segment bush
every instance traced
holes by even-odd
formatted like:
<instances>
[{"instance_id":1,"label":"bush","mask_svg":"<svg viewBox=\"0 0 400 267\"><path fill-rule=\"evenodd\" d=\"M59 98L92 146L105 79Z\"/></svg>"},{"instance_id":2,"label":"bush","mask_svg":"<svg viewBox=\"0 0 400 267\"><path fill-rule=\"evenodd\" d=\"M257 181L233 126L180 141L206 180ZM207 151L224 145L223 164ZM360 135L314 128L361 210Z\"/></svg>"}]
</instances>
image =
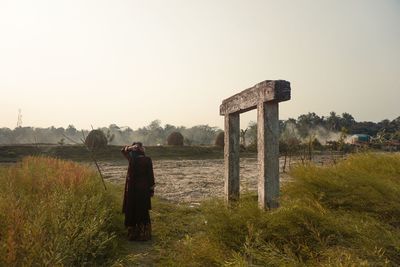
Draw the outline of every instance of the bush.
<instances>
[{"instance_id":1,"label":"bush","mask_svg":"<svg viewBox=\"0 0 400 267\"><path fill-rule=\"evenodd\" d=\"M296 167L291 174L293 181L283 186L281 202L281 207L275 210L264 212L257 208L257 197L253 195L242 196L241 200L227 208L221 200L211 200L201 206L206 225L179 242L180 247L173 252L176 265L186 265L181 259L189 260L193 266L211 265L246 266L376 266L384 265L400 266L400 204L398 200L400 195L400 155L363 154L350 157L334 166L320 167L312 165ZM193 249L195 244L202 242L200 249Z\"/></svg>"},{"instance_id":2,"label":"bush","mask_svg":"<svg viewBox=\"0 0 400 267\"><path fill-rule=\"evenodd\" d=\"M224 147L225 142L224 139L224 132L220 132L217 136L215 140L215 145L220 147Z\"/></svg>"},{"instance_id":3,"label":"bush","mask_svg":"<svg viewBox=\"0 0 400 267\"><path fill-rule=\"evenodd\" d=\"M116 244L116 236L112 229L113 210L111 198L104 190L97 174L90 169L72 162L42 157L28 157L15 166L0 169L0 266L93 266L107 263L107 258L113 255Z\"/></svg>"},{"instance_id":4,"label":"bush","mask_svg":"<svg viewBox=\"0 0 400 267\"><path fill-rule=\"evenodd\" d=\"M85 145L90 149L93 151L94 151L105 148L107 147L107 143L108 143L106 135L100 130L92 130L88 135L85 140Z\"/></svg>"},{"instance_id":5,"label":"bush","mask_svg":"<svg viewBox=\"0 0 400 267\"><path fill-rule=\"evenodd\" d=\"M334 167L324 168L313 166L299 166L293 170L292 175L296 177L296 187L293 183L286 187L287 195L293 197L307 196L318 202L326 208L331 209L366 213L378 219L391 224L400 228L400 202L396 200L400 197L400 156L388 154L357 154L349 157Z\"/></svg>"},{"instance_id":6,"label":"bush","mask_svg":"<svg viewBox=\"0 0 400 267\"><path fill-rule=\"evenodd\" d=\"M179 132L173 132L168 136L167 140L167 144L169 145L176 146L183 146L184 142L184 138L182 134Z\"/></svg>"}]
</instances>

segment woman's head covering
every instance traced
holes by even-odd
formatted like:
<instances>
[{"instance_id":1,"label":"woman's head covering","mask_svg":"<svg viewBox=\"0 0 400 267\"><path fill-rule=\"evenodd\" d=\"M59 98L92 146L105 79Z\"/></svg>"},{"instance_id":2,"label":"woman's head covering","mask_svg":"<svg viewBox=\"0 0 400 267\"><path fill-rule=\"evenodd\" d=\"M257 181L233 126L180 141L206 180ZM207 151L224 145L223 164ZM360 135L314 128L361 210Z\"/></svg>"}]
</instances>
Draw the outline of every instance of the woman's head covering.
<instances>
[{"instance_id":1,"label":"woman's head covering","mask_svg":"<svg viewBox=\"0 0 400 267\"><path fill-rule=\"evenodd\" d=\"M142 143L140 142L133 142L131 148L132 151L136 151L145 152L145 149Z\"/></svg>"},{"instance_id":2,"label":"woman's head covering","mask_svg":"<svg viewBox=\"0 0 400 267\"><path fill-rule=\"evenodd\" d=\"M140 142L133 142L131 147L129 149L129 155L133 158L139 157L140 156L144 156L145 149L144 148L142 143Z\"/></svg>"}]
</instances>

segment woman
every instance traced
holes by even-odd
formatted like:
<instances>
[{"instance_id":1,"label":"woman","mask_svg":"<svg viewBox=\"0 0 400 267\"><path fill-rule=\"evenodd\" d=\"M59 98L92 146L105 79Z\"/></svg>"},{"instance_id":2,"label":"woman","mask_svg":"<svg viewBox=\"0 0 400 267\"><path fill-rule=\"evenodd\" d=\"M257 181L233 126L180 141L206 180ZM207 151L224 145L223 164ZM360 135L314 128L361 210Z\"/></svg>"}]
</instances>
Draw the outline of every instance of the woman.
<instances>
[{"instance_id":1,"label":"woman","mask_svg":"<svg viewBox=\"0 0 400 267\"><path fill-rule=\"evenodd\" d=\"M151 224L149 211L151 208L151 198L154 193L154 176L152 162L150 157L145 156L143 144L139 142L135 142L130 146L126 146L121 149L122 154L128 159L129 163L125 186L123 206L123 212L125 215L125 225L128 230L128 240L145 241L151 239Z\"/></svg>"}]
</instances>

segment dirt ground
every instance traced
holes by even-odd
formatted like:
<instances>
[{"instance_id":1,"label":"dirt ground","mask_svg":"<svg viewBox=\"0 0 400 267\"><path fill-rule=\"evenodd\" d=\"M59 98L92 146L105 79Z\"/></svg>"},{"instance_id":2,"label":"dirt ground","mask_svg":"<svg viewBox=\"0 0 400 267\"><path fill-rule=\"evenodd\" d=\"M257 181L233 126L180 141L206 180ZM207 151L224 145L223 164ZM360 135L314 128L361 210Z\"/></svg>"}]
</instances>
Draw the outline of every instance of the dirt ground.
<instances>
[{"instance_id":1,"label":"dirt ground","mask_svg":"<svg viewBox=\"0 0 400 267\"><path fill-rule=\"evenodd\" d=\"M221 159L209 159L205 160L153 160L156 185L155 194L160 197L169 201L190 203L196 205L203 200L212 197L222 197L224 192L224 161ZM240 161L240 170L241 192L248 191L257 191L257 159L253 158L242 158ZM108 181L121 184L124 183L127 169L127 162L122 161L114 162L106 161L108 162L99 162L105 177ZM318 164L329 164L330 158L326 156L316 158L315 162ZM283 184L291 178L287 174L281 172L280 179ZM284 160L282 157L280 163L282 168Z\"/></svg>"},{"instance_id":2,"label":"dirt ground","mask_svg":"<svg viewBox=\"0 0 400 267\"><path fill-rule=\"evenodd\" d=\"M165 159L157 159L153 161L156 185L155 194L160 198L175 202L186 203L197 205L203 200L212 197L223 197L224 191L224 163L223 159L201 159L187 160ZM258 170L256 158L240 158L240 172L241 192L255 192L257 189L257 176ZM112 161L108 160L98 162L107 181L124 185L128 162L120 160ZM313 162L320 165L332 164L332 155L315 155ZM284 158L280 157L280 162L281 167L280 180L282 184L290 180L289 174L282 172L283 168ZM16 163L8 163L0 162L0 166L9 166ZM290 162L293 165L300 162L300 159L295 159ZM83 163L89 165L95 168L93 163ZM334 156L337 158L342 156Z\"/></svg>"}]
</instances>

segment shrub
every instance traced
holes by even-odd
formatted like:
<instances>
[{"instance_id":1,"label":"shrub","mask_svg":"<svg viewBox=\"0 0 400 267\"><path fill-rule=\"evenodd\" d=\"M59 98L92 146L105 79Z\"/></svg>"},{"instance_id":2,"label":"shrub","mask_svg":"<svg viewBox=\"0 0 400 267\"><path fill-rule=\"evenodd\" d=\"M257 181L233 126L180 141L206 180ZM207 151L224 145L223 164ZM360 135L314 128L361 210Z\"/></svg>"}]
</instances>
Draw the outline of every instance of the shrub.
<instances>
[{"instance_id":1,"label":"shrub","mask_svg":"<svg viewBox=\"0 0 400 267\"><path fill-rule=\"evenodd\" d=\"M400 195L400 155L364 154L352 156L333 166L318 167L313 165L299 166L290 173L294 180L283 186L281 202L281 207L275 210L264 212L257 208L257 197L253 195L245 195L228 209L221 200L211 200L203 204L201 208L206 225L179 242L179 248L171 252L176 265L185 265L189 260L193 266L211 265L246 266L377 266L385 265L392 266L400 266L400 204L398 200ZM198 250L194 249L199 242L203 245Z\"/></svg>"},{"instance_id":2,"label":"shrub","mask_svg":"<svg viewBox=\"0 0 400 267\"><path fill-rule=\"evenodd\" d=\"M215 145L220 147L224 147L225 142L224 139L224 132L220 132L217 136L215 140Z\"/></svg>"},{"instance_id":3,"label":"shrub","mask_svg":"<svg viewBox=\"0 0 400 267\"><path fill-rule=\"evenodd\" d=\"M292 175L296 178L295 183L292 183L285 187L285 195L296 198L307 197L317 201L327 209L366 213L378 219L396 226L400 228L400 203L398 199L400 195L400 156L395 154L394 155L372 154L357 154L349 157L345 160L333 167L322 168L313 165L305 166L298 166L292 171Z\"/></svg>"},{"instance_id":4,"label":"shrub","mask_svg":"<svg viewBox=\"0 0 400 267\"><path fill-rule=\"evenodd\" d=\"M167 144L169 145L176 146L183 146L184 142L184 138L182 134L179 132L173 132L168 136L167 140Z\"/></svg>"},{"instance_id":5,"label":"shrub","mask_svg":"<svg viewBox=\"0 0 400 267\"><path fill-rule=\"evenodd\" d=\"M98 176L94 171L76 163L49 158L39 157L28 157L15 166L0 169L0 266L91 266L106 263L106 259L113 254L116 243L116 236L112 230L112 199L103 189Z\"/></svg>"}]
</instances>

